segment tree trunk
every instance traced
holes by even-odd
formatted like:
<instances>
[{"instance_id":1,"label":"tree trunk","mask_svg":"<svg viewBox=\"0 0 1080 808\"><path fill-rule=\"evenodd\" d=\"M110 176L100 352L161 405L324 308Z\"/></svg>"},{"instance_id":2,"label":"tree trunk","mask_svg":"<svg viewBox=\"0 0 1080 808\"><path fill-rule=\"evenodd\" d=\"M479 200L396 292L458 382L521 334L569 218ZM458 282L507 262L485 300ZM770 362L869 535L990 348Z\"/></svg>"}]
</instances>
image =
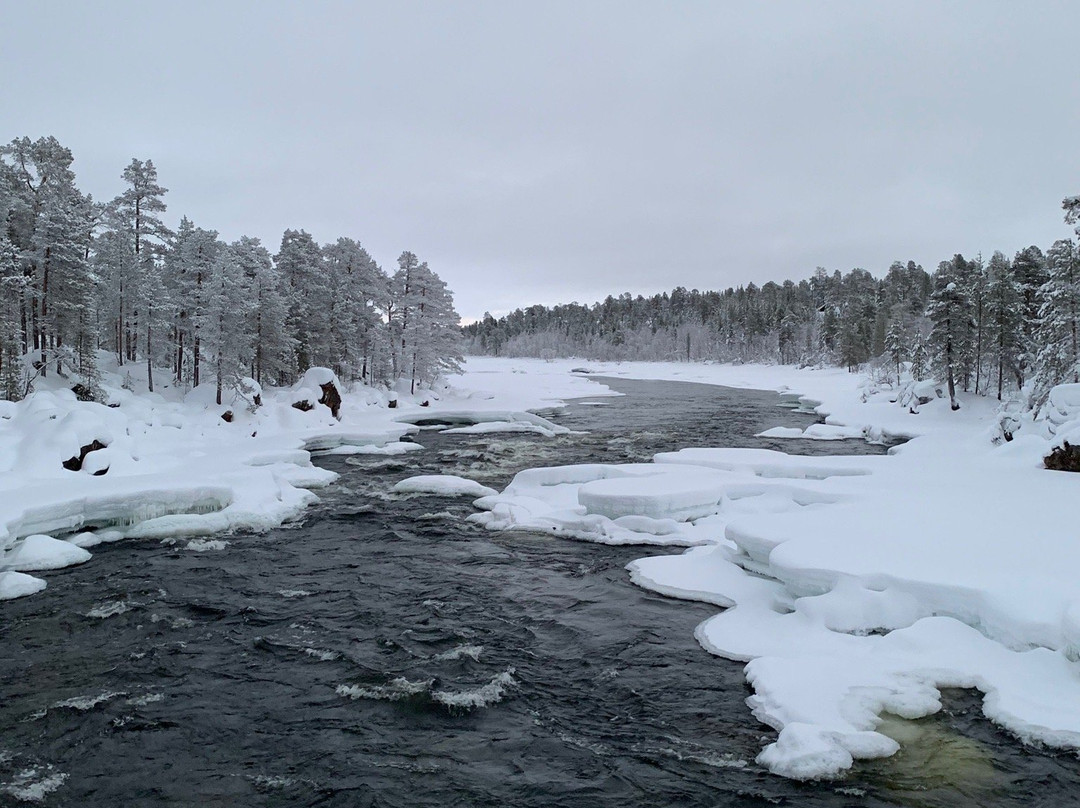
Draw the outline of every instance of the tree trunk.
<instances>
[{"instance_id":1,"label":"tree trunk","mask_svg":"<svg viewBox=\"0 0 1080 808\"><path fill-rule=\"evenodd\" d=\"M152 332L149 314L147 320L147 343L146 347L147 353L146 359L148 383L148 391L152 393L154 392L152 361Z\"/></svg>"},{"instance_id":2,"label":"tree trunk","mask_svg":"<svg viewBox=\"0 0 1080 808\"><path fill-rule=\"evenodd\" d=\"M116 331L116 346L118 366L124 366L124 292L123 281L119 282L118 296L119 304Z\"/></svg>"},{"instance_id":3,"label":"tree trunk","mask_svg":"<svg viewBox=\"0 0 1080 808\"><path fill-rule=\"evenodd\" d=\"M946 344L945 352L947 377L947 384L950 401L950 406L953 411L957 411L960 407L956 400L953 367L953 349L951 339Z\"/></svg>"},{"instance_id":4,"label":"tree trunk","mask_svg":"<svg viewBox=\"0 0 1080 808\"><path fill-rule=\"evenodd\" d=\"M40 371L43 378L47 375L47 351L46 322L48 311L49 269L51 254L51 247L46 247L43 270L42 294L39 313L38 326L40 335L39 342L41 367Z\"/></svg>"},{"instance_id":5,"label":"tree trunk","mask_svg":"<svg viewBox=\"0 0 1080 808\"><path fill-rule=\"evenodd\" d=\"M253 376L260 385L262 381L261 373L262 369L262 348L263 338L261 324L261 310L257 315L256 333L257 333L256 349L253 372Z\"/></svg>"}]
</instances>

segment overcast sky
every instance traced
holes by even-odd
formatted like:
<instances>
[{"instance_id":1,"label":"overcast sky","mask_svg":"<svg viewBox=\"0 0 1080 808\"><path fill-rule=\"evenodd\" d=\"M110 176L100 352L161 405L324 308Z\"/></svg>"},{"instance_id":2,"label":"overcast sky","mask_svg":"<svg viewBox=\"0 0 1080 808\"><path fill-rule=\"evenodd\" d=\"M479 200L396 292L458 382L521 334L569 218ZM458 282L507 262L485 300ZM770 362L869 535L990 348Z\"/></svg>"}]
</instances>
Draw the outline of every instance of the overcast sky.
<instances>
[{"instance_id":1,"label":"overcast sky","mask_svg":"<svg viewBox=\"0 0 1080 808\"><path fill-rule=\"evenodd\" d=\"M1080 3L1072 2L613 2L187 2L181 3L12 2L0 11L0 141L52 134L74 151L80 188L106 200L121 191L120 172L133 156L154 159L174 224L182 214L232 240L243 234L260 237L275 253L284 228L304 228L324 243L344 234L359 239L386 269L405 248L416 253L447 281L465 319L536 303L588 302L625 291L648 293L679 286L703 289L810 276L816 266L844 270L860 265L881 276L894 259L914 259L929 269L954 253L1007 252L1065 237L1060 199L1080 192Z\"/></svg>"}]
</instances>

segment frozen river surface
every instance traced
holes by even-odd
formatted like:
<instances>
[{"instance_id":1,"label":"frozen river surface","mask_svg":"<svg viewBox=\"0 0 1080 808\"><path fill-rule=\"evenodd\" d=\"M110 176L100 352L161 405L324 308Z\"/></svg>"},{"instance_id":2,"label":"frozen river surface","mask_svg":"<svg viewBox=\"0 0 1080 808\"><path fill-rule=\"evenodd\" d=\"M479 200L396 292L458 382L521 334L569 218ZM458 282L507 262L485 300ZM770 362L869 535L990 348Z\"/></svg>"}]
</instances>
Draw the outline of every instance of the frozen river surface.
<instances>
[{"instance_id":1,"label":"frozen river surface","mask_svg":"<svg viewBox=\"0 0 1080 808\"><path fill-rule=\"evenodd\" d=\"M1022 747L982 718L977 693L952 692L941 715L919 722L892 722L905 749L892 759L860 765L842 781L801 785L770 775L753 762L758 750L775 735L748 713L742 665L711 657L693 640L693 628L716 608L662 598L631 585L623 566L656 548L617 548L523 533L491 533L468 523L469 499L392 496L393 483L415 474L454 473L500 488L520 469L541 465L648 460L653 453L691 446L757 446L806 453L882 451L861 442L772 441L750 437L769 426L809 426L814 416L782 409L775 393L619 380L609 383L627 396L574 404L551 419L589 434L545 438L514 435L419 435L425 449L404 458L328 457L319 462L343 475L300 525L263 534L171 544L131 541L96 548L95 563L50 575L46 593L0 605L0 805L23 805L37 795L46 806L630 806L1021 806L1080 805L1080 766L1075 758Z\"/></svg>"}]
</instances>

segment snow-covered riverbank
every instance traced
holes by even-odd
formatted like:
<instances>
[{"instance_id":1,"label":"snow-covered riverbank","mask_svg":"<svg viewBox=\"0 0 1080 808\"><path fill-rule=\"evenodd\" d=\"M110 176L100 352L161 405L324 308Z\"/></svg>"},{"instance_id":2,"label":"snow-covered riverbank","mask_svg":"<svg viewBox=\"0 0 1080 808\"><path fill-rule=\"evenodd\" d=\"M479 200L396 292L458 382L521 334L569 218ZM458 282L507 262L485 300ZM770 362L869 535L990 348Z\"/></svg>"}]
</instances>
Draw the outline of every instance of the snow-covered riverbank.
<instances>
[{"instance_id":1,"label":"snow-covered riverbank","mask_svg":"<svg viewBox=\"0 0 1080 808\"><path fill-rule=\"evenodd\" d=\"M1026 741L1080 749L1080 596L1074 580L1080 557L1073 516L1080 491L1080 476L1043 470L1042 459L1052 444L1029 428L1010 443L993 445L996 402L968 396L957 413L942 399L921 405L916 415L882 394L868 395L859 377L839 370L799 370L789 367L475 360L468 367L475 375L515 372L520 386L542 385L578 366L603 375L798 392L839 430L876 439L897 435L914 438L885 457L806 458L759 450L700 447L659 455L653 464L575 466L524 471L500 494L479 499L476 520L494 529L538 530L602 542L698 545L683 555L640 559L629 568L635 582L663 593L732 607L699 626L698 638L712 653L749 662L746 674L755 691L749 705L760 719L780 730L779 739L764 750L759 760L778 774L801 779L837 775L854 761L896 752L897 742L876 730L882 712L913 719L937 711L939 686L976 687L985 693L985 714Z\"/></svg>"},{"instance_id":2,"label":"snow-covered riverbank","mask_svg":"<svg viewBox=\"0 0 1080 808\"><path fill-rule=\"evenodd\" d=\"M842 371L776 367L473 359L447 389L399 397L399 407L389 408L390 394L360 387L344 394L339 421L319 400L319 372L292 389L268 390L254 412L240 399L214 406L211 390L133 395L118 371L105 376L108 405L82 402L50 379L29 399L0 410L0 593L11 598L43 589L50 568L87 561L95 543L138 537L173 541L239 529L264 529L298 517L334 475L310 464L312 451L403 453L413 446L398 440L428 424L555 435L561 428L526 412L556 405L570 398L613 394L582 373L787 391L789 404L816 408L828 422L803 437L914 438L885 457L811 457L759 450L695 446L657 456L652 464L571 466L523 471L503 492L481 497L475 519L494 529L536 530L600 542L689 546L686 554L640 559L629 566L634 582L658 592L726 607L698 628L699 641L713 653L746 662L753 713L781 732L759 759L778 774L800 778L837 775L859 758L889 755L897 742L876 731L882 712L917 718L939 709L937 687L966 686L983 690L987 715L1025 740L1080 749L1080 604L1074 580L1080 556L1071 517L1080 488L1080 476L1043 470L1041 460L1051 443L1028 428L1010 443L994 446L995 402L968 397L955 413L943 399L919 406L918 414L862 387L862 378ZM422 490L482 492L462 481L425 480ZM105 447L87 453L78 472L62 466L96 441ZM314 403L307 412L292 406L302 398Z\"/></svg>"},{"instance_id":3,"label":"snow-covered riverbank","mask_svg":"<svg viewBox=\"0 0 1080 808\"><path fill-rule=\"evenodd\" d=\"M337 475L311 465L311 452L399 454L418 447L398 439L420 430L410 422L444 416L458 425L482 421L481 427L542 431L554 426L523 410L540 408L597 386L564 373L558 387L549 382L522 388L511 373L498 376L506 382L493 393L458 384L449 389L398 395L361 386L344 389L338 420L322 403L320 384L331 379L329 371L314 369L293 388L263 390L259 407L249 407L254 396L228 396L217 406L212 384L187 392L165 386L153 394L130 392L146 389L144 368L132 365L117 369L104 354L103 403L78 401L65 380L53 375L36 381L36 392L20 403L0 402L0 600L37 593L46 587L48 570L90 560L93 545L128 538L153 538L171 541L243 529L264 530L299 517L316 496L311 490L330 484ZM302 400L312 405L305 411L292 406Z\"/></svg>"}]
</instances>

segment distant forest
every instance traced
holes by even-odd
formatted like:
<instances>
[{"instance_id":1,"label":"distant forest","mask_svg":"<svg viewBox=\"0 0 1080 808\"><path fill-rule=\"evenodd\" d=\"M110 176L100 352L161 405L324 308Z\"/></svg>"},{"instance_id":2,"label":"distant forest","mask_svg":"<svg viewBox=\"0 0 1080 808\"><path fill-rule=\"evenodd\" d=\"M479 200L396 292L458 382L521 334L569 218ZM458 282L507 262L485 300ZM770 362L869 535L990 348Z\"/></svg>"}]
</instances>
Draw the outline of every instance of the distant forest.
<instances>
[{"instance_id":1,"label":"distant forest","mask_svg":"<svg viewBox=\"0 0 1080 808\"><path fill-rule=\"evenodd\" d=\"M304 230L286 229L275 255L256 238L244 237L230 243L185 217L174 232L163 221L166 194L152 161L135 159L121 172L127 188L115 199L101 204L76 187L72 153L51 136L34 140L24 137L0 147L0 398L15 400L28 394L36 377L55 374L76 383L87 396L95 396L99 380L98 351L110 351L119 365L144 364L149 392L160 377L184 388L212 381L220 404L223 390L245 384L249 377L261 384L290 384L313 365L331 367L343 380L389 385L405 379L413 389L459 367L461 335L452 296L441 279L412 253L403 251L392 274L383 271L356 239L343 238L321 246Z\"/></svg>"},{"instance_id":2,"label":"distant forest","mask_svg":"<svg viewBox=\"0 0 1080 808\"><path fill-rule=\"evenodd\" d=\"M590 305L530 306L496 319L490 315L464 328L467 353L505 356L576 357L600 360L699 360L840 365L855 371L871 363L899 378L908 372L917 380L934 377L950 387L1001 397L1021 390L1038 404L1053 384L1078 381L1078 320L1080 316L1080 258L1073 240L1063 238L1044 251L1033 245L1009 257L997 251L987 260L956 255L940 263L932 274L913 262L894 262L881 279L858 267L844 274L819 268L810 279L701 292L682 288L649 297L624 294ZM1077 223L1080 198L1065 199L1066 222Z\"/></svg>"}]
</instances>

